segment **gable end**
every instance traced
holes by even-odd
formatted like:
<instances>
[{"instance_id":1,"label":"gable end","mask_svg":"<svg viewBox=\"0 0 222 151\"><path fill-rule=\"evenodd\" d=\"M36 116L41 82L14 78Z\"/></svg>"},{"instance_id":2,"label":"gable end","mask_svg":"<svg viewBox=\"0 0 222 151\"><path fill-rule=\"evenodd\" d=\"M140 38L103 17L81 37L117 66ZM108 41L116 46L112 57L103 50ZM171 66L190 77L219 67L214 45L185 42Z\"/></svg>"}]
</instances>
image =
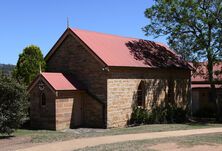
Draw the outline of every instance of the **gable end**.
<instances>
[{"instance_id":1,"label":"gable end","mask_svg":"<svg viewBox=\"0 0 222 151\"><path fill-rule=\"evenodd\" d=\"M56 43L51 49L45 57L45 61L48 62L56 51L57 51L57 48L60 47L60 46L67 37L68 36L70 35L80 43L93 57L105 67L108 66L101 58L92 51L86 43L82 40L69 28L66 29L66 30L59 39Z\"/></svg>"}]
</instances>

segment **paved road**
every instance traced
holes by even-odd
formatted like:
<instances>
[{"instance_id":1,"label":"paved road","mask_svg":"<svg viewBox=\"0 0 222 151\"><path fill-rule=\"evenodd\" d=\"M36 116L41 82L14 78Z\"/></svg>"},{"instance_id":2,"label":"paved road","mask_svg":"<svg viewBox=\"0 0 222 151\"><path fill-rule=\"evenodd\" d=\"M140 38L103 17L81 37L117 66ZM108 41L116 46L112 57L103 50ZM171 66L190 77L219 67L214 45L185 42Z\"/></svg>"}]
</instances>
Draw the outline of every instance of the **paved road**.
<instances>
[{"instance_id":1,"label":"paved road","mask_svg":"<svg viewBox=\"0 0 222 151\"><path fill-rule=\"evenodd\" d=\"M200 134L217 133L222 132L222 128L209 128L205 129L201 129L185 130L170 131L164 132L153 132L149 133L129 134L119 135L107 136L97 137L85 138L75 139L67 141L57 142L42 145L34 146L29 148L17 150L20 151L42 151L46 150L53 151L72 151L76 149L93 146L104 144L108 144L120 142L136 140L154 139L156 138L175 137L181 136L196 135Z\"/></svg>"}]
</instances>

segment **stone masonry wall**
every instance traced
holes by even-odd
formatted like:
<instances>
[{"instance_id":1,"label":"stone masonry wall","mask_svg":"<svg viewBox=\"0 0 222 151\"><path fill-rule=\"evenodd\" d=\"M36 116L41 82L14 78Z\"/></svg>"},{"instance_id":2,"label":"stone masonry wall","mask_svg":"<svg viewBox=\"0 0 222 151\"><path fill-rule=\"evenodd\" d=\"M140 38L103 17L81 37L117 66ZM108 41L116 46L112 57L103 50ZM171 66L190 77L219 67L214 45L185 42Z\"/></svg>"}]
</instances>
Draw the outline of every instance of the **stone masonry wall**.
<instances>
[{"instance_id":1,"label":"stone masonry wall","mask_svg":"<svg viewBox=\"0 0 222 151\"><path fill-rule=\"evenodd\" d=\"M56 99L56 107L55 105L56 109L56 130L67 129L65 128L70 128L71 124L71 121L73 109L74 98L62 98L60 99Z\"/></svg>"},{"instance_id":2,"label":"stone masonry wall","mask_svg":"<svg viewBox=\"0 0 222 151\"><path fill-rule=\"evenodd\" d=\"M70 35L65 38L65 39L55 52L47 62L47 71L56 72L72 73L75 79L81 83L90 93L94 95L101 100L101 101L106 102L106 86L107 72L102 70L103 66L98 60L96 60L94 56L88 52L88 50L76 39Z\"/></svg>"},{"instance_id":3,"label":"stone masonry wall","mask_svg":"<svg viewBox=\"0 0 222 151\"><path fill-rule=\"evenodd\" d=\"M78 93L79 92L75 92L71 95L70 93L71 98L67 97L64 98L63 94L67 95L67 93L61 93L61 91L59 96L56 100L56 130L59 130L67 128L73 128L81 126L86 127L103 127L104 123L103 122L103 107L101 103L100 103L84 92Z\"/></svg>"},{"instance_id":4,"label":"stone masonry wall","mask_svg":"<svg viewBox=\"0 0 222 151\"><path fill-rule=\"evenodd\" d=\"M107 97L107 78L108 72L101 69L105 66L100 62L94 58L96 57L89 53L87 49L75 38L70 35L65 38L65 39L55 52L47 62L47 70L45 71L52 72L56 72L71 73L76 81L80 82L80 83L90 95L94 95L94 99L91 99L88 97L85 98L89 100L84 100L87 102L85 106L86 106L86 116L90 112L89 108L90 108L89 104L90 105L94 108L98 109L98 112L99 113L95 113L97 110L92 111L94 114L89 115L91 116L89 122L85 122L87 125L84 126L90 126L87 124L93 125L93 123L97 123L97 121L93 121L93 120L97 120L98 117L100 121L102 119L97 115L101 114L100 107L101 109L101 103L96 102L98 101L102 102L106 105ZM103 120L107 120L106 119L106 115L100 115L105 117ZM107 113L105 112L101 112L105 114ZM93 117L91 117L95 115L97 116ZM104 121L101 123L105 123ZM97 124L94 126L98 126Z\"/></svg>"},{"instance_id":5,"label":"stone masonry wall","mask_svg":"<svg viewBox=\"0 0 222 151\"><path fill-rule=\"evenodd\" d=\"M107 127L111 128L112 127L122 127L126 126L130 118L133 106L137 97L137 90L139 85L142 80L146 82L145 107L149 109L154 102L159 105L164 102L168 101L169 94L168 93L169 89L169 85L174 92L171 95L174 99L176 103L181 106L184 106L187 102L189 98L189 71L183 70L152 70L154 69L140 70L142 69L134 70L117 68L110 70L110 77L107 81L108 93L107 98L108 102L107 107ZM169 83L169 80L174 82Z\"/></svg>"},{"instance_id":6,"label":"stone masonry wall","mask_svg":"<svg viewBox=\"0 0 222 151\"><path fill-rule=\"evenodd\" d=\"M54 130L55 128L55 95L53 91L47 87L45 87L44 91L40 91L38 87L38 85L37 85L31 90L30 95L30 110L31 126L32 128L49 129ZM41 94L42 92L45 93L46 99L46 105L44 106L41 105Z\"/></svg>"}]
</instances>

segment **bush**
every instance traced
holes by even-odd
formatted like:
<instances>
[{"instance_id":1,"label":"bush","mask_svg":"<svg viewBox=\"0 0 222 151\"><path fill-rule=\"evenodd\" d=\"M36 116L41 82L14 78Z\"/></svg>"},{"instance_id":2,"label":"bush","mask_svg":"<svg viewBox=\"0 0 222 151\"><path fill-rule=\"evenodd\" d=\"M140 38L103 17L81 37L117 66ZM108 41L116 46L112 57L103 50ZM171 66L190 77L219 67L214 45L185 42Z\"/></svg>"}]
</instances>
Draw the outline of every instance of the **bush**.
<instances>
[{"instance_id":1,"label":"bush","mask_svg":"<svg viewBox=\"0 0 222 151\"><path fill-rule=\"evenodd\" d=\"M135 107L131 115L130 124L152 124L171 123L181 123L186 121L186 113L187 113L185 109L170 105L166 105L168 106L161 106L152 108L152 110L148 110L141 107Z\"/></svg>"},{"instance_id":2,"label":"bush","mask_svg":"<svg viewBox=\"0 0 222 151\"><path fill-rule=\"evenodd\" d=\"M14 132L15 129L19 128L19 126L23 123L25 118L26 118L27 112L28 103L27 98L26 88L23 86L19 84L14 80L10 78L5 77L1 75L0 76L0 134L7 134L9 135Z\"/></svg>"},{"instance_id":3,"label":"bush","mask_svg":"<svg viewBox=\"0 0 222 151\"><path fill-rule=\"evenodd\" d=\"M131 117L130 124L143 124L147 123L150 119L149 113L146 109L139 107L135 107L133 110L132 115L131 113Z\"/></svg>"}]
</instances>

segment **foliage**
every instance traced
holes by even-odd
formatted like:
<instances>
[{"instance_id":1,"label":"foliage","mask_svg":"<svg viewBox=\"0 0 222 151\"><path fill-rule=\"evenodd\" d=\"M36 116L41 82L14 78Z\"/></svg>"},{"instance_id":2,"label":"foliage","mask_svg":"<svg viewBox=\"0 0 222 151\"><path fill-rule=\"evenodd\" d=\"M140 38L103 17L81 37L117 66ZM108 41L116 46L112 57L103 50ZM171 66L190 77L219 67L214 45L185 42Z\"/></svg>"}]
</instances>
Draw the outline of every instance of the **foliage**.
<instances>
[{"instance_id":1,"label":"foliage","mask_svg":"<svg viewBox=\"0 0 222 151\"><path fill-rule=\"evenodd\" d=\"M216 99L216 94L213 73L214 75L213 66L219 61L221 61L222 53L222 14L222 0L159 0L155 0L155 4L149 8L145 12L145 16L151 21L148 25L143 28L147 35L153 35L157 36L168 35L168 42L171 48L172 48L179 53L188 60L195 61L207 61L208 79L211 85L213 96L212 94L212 99L215 103ZM221 112L218 109L217 113ZM217 116L219 117L219 113Z\"/></svg>"},{"instance_id":2,"label":"foliage","mask_svg":"<svg viewBox=\"0 0 222 151\"><path fill-rule=\"evenodd\" d=\"M19 55L19 58L15 69L13 74L20 83L23 82L27 85L29 85L31 82L37 75L40 71L40 65L42 69L44 72L45 67L45 63L42 52L41 51L39 47L32 45L27 47L23 50L22 54Z\"/></svg>"},{"instance_id":3,"label":"foliage","mask_svg":"<svg viewBox=\"0 0 222 151\"><path fill-rule=\"evenodd\" d=\"M0 76L0 133L3 134L10 134L21 125L26 117L27 113L27 108L28 104L27 97L26 88L18 83L14 80L10 78L5 77L1 75Z\"/></svg>"},{"instance_id":4,"label":"foliage","mask_svg":"<svg viewBox=\"0 0 222 151\"><path fill-rule=\"evenodd\" d=\"M148 123L151 119L150 112L147 110L141 107L134 107L133 111L131 115L130 124L139 124Z\"/></svg>"},{"instance_id":5,"label":"foliage","mask_svg":"<svg viewBox=\"0 0 222 151\"><path fill-rule=\"evenodd\" d=\"M162 106L156 107L150 110L140 107L135 107L131 115L130 124L152 124L171 123L181 123L186 121L186 113L187 113L185 109L171 105L166 105L168 106Z\"/></svg>"},{"instance_id":6,"label":"foliage","mask_svg":"<svg viewBox=\"0 0 222 151\"><path fill-rule=\"evenodd\" d=\"M175 50L179 52L186 58L193 59L191 60L214 59L211 61L215 61L221 58L222 53L221 49L222 43L222 39L221 35L222 31L222 2L219 0L198 0L200 1L192 0L155 0L156 3L150 8L146 9L145 14L147 18L152 22L143 29L147 35L154 35L158 36L163 35L168 35L169 45Z\"/></svg>"},{"instance_id":7,"label":"foliage","mask_svg":"<svg viewBox=\"0 0 222 151\"><path fill-rule=\"evenodd\" d=\"M0 64L0 73L2 70L2 74L6 76L11 76L13 70L15 66L10 64Z\"/></svg>"}]
</instances>

